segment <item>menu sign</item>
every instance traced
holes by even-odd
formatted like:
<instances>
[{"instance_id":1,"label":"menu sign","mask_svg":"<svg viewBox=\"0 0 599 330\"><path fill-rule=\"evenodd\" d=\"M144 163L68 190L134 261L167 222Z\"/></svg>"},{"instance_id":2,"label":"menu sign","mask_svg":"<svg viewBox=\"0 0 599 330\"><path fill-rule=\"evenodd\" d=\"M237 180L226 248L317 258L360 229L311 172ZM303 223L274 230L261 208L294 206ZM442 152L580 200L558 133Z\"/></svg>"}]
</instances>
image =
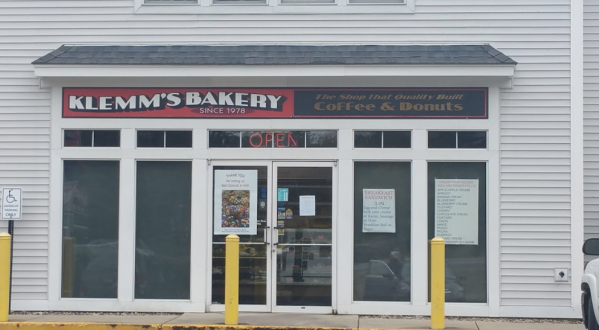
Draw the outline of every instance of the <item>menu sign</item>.
<instances>
[{"instance_id":1,"label":"menu sign","mask_svg":"<svg viewBox=\"0 0 599 330\"><path fill-rule=\"evenodd\" d=\"M214 194L214 235L220 235L235 234L256 235L257 231L257 170L216 170L214 176L215 185Z\"/></svg>"},{"instance_id":2,"label":"menu sign","mask_svg":"<svg viewBox=\"0 0 599 330\"><path fill-rule=\"evenodd\" d=\"M362 231L365 233L395 233L396 230L395 225L395 189L363 189L363 227Z\"/></svg>"},{"instance_id":3,"label":"menu sign","mask_svg":"<svg viewBox=\"0 0 599 330\"><path fill-rule=\"evenodd\" d=\"M154 118L456 118L487 119L488 88L337 88L270 88L266 89L242 88L63 88L63 117Z\"/></svg>"},{"instance_id":4,"label":"menu sign","mask_svg":"<svg viewBox=\"0 0 599 330\"><path fill-rule=\"evenodd\" d=\"M461 245L478 245L478 207L479 183L477 179L435 179L435 236L443 238L446 244Z\"/></svg>"}]
</instances>

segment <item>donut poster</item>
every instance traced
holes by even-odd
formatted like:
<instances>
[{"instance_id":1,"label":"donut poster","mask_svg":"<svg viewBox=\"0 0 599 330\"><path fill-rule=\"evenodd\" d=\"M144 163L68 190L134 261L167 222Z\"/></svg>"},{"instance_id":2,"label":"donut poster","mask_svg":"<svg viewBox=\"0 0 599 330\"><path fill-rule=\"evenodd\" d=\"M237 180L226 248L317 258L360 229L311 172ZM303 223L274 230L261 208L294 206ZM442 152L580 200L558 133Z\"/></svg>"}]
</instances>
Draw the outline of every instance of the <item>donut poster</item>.
<instances>
[{"instance_id":1,"label":"donut poster","mask_svg":"<svg viewBox=\"0 0 599 330\"><path fill-rule=\"evenodd\" d=\"M257 170L216 170L214 180L215 184L214 199L214 235L221 235L236 234L247 235L256 235L257 231Z\"/></svg>"}]
</instances>

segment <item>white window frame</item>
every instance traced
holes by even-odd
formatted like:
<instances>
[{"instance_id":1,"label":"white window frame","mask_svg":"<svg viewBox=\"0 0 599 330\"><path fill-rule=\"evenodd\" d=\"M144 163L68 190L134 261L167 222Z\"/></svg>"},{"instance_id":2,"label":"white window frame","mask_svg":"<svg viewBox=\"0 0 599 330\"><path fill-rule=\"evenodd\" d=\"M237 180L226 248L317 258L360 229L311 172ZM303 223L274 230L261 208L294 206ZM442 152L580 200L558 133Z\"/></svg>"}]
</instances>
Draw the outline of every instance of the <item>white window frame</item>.
<instances>
[{"instance_id":1,"label":"white window frame","mask_svg":"<svg viewBox=\"0 0 599 330\"><path fill-rule=\"evenodd\" d=\"M213 0L181 1L167 1L146 3L145 0L134 0L134 13L139 14L223 14L229 15L236 14L359 14L391 13L396 14L413 14L415 10L415 0L353 0L365 2L352 2L352 0L292 0L288 2L284 0L260 0L244 2L243 0L226 2L221 0Z\"/></svg>"}]
</instances>

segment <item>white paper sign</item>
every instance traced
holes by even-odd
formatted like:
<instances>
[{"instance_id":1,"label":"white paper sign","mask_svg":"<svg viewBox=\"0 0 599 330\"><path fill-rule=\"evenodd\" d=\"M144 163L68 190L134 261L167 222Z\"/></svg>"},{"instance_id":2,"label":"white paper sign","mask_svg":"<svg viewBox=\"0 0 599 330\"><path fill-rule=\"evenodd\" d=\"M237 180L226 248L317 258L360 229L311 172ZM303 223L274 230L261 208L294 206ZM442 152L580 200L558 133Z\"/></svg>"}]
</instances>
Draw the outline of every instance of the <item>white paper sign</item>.
<instances>
[{"instance_id":1,"label":"white paper sign","mask_svg":"<svg viewBox=\"0 0 599 330\"><path fill-rule=\"evenodd\" d=\"M257 170L216 170L214 176L215 187L214 196L214 235L220 235L237 234L256 235L257 231Z\"/></svg>"},{"instance_id":2,"label":"white paper sign","mask_svg":"<svg viewBox=\"0 0 599 330\"><path fill-rule=\"evenodd\" d=\"M315 216L315 196L311 195L313 196L305 195L307 196L300 196L299 198L300 216Z\"/></svg>"},{"instance_id":3,"label":"white paper sign","mask_svg":"<svg viewBox=\"0 0 599 330\"><path fill-rule=\"evenodd\" d=\"M362 231L365 233L395 233L396 229L395 224L395 189L363 189L363 227Z\"/></svg>"},{"instance_id":4,"label":"white paper sign","mask_svg":"<svg viewBox=\"0 0 599 330\"><path fill-rule=\"evenodd\" d=\"M20 220L22 215L22 188L3 188L2 200L1 215L1 220Z\"/></svg>"},{"instance_id":5,"label":"white paper sign","mask_svg":"<svg viewBox=\"0 0 599 330\"><path fill-rule=\"evenodd\" d=\"M479 185L478 179L435 179L435 236L443 238L446 244L461 245L478 245L478 207Z\"/></svg>"}]
</instances>

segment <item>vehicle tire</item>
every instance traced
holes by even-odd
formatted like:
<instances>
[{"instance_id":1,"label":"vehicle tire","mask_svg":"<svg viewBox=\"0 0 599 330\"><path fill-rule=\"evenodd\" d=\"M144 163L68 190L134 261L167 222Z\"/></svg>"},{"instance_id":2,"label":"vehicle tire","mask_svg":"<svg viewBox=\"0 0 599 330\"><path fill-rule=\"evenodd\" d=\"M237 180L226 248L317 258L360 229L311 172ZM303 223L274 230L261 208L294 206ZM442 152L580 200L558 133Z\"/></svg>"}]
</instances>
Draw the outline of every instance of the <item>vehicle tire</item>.
<instances>
[{"instance_id":1,"label":"vehicle tire","mask_svg":"<svg viewBox=\"0 0 599 330\"><path fill-rule=\"evenodd\" d=\"M588 311L587 309L588 317L587 316L588 323L588 330L599 330L599 324L597 323L597 319L595 314L591 297L589 297L587 307L588 305Z\"/></svg>"}]
</instances>

